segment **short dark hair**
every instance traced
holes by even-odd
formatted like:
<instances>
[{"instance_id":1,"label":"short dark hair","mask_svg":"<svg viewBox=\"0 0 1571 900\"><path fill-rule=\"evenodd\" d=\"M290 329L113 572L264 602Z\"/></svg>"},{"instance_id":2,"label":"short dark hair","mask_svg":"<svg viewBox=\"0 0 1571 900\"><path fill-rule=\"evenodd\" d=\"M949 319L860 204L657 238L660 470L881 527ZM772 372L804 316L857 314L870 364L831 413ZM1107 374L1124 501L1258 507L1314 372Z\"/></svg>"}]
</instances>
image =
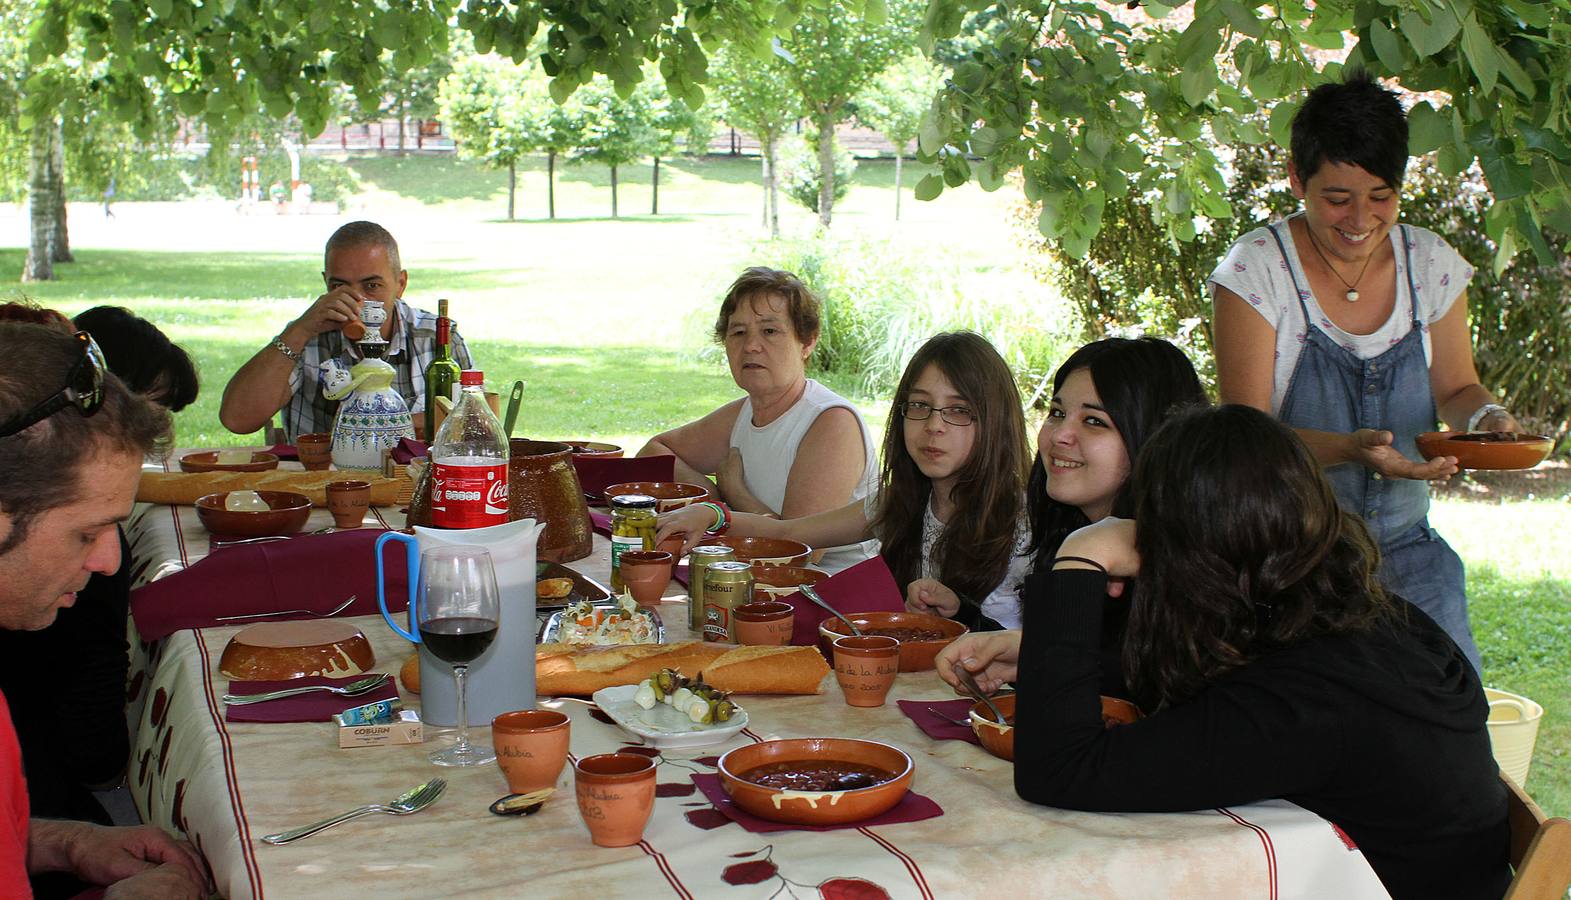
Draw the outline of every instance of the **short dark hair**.
<instances>
[{"instance_id":1,"label":"short dark hair","mask_svg":"<svg viewBox=\"0 0 1571 900\"><path fill-rule=\"evenodd\" d=\"M348 223L337 229L329 239L324 250L324 268L325 270L327 257L337 250L370 245L383 247L395 276L402 271L400 255L397 242L388 230L378 224L362 220Z\"/></svg>"},{"instance_id":2,"label":"short dark hair","mask_svg":"<svg viewBox=\"0 0 1571 900\"><path fill-rule=\"evenodd\" d=\"M806 343L818 338L821 325L819 299L796 275L786 271L754 266L747 268L731 285L723 301L715 324L714 333L716 341L724 343L730 316L734 314L742 301L772 295L779 295L786 304L788 317L797 340Z\"/></svg>"},{"instance_id":3,"label":"short dark hair","mask_svg":"<svg viewBox=\"0 0 1571 900\"><path fill-rule=\"evenodd\" d=\"M1404 111L1396 95L1382 87L1365 71L1356 68L1347 73L1343 81L1323 84L1313 89L1293 118L1291 132L1291 157L1300 180L1306 182L1327 162L1356 165L1383 181L1393 190L1399 190L1408 160L1408 125Z\"/></svg>"},{"instance_id":4,"label":"short dark hair","mask_svg":"<svg viewBox=\"0 0 1571 900\"><path fill-rule=\"evenodd\" d=\"M170 432L169 411L132 392L112 373L104 374L102 404L94 415L85 418L73 408L64 409L17 433L0 439L0 512L9 518L11 530L0 542L0 556L13 549L25 540L35 519L50 510L74 502L80 493L84 465L99 452L123 452L143 456L167 449ZM38 325L0 322L0 420L10 420L57 391L81 356L81 343L69 333Z\"/></svg>"},{"instance_id":5,"label":"short dark hair","mask_svg":"<svg viewBox=\"0 0 1571 900\"><path fill-rule=\"evenodd\" d=\"M120 377L132 391L146 396L176 413L196 400L199 389L198 376L189 355L153 324L122 307L97 306L77 314L73 320L76 327L91 334L103 353L110 370Z\"/></svg>"}]
</instances>

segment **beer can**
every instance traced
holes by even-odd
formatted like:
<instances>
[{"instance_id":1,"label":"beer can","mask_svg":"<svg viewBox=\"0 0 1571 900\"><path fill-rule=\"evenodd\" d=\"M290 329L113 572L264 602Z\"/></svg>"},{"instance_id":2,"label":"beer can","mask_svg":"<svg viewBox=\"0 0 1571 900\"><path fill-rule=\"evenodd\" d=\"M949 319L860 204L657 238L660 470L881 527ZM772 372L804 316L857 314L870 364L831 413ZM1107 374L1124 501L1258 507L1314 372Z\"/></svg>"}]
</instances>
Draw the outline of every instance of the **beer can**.
<instances>
[{"instance_id":1,"label":"beer can","mask_svg":"<svg viewBox=\"0 0 1571 900\"><path fill-rule=\"evenodd\" d=\"M706 568L710 563L735 560L734 551L728 547L717 545L704 545L693 548L689 555L689 628L695 636L703 635L705 617L703 599L703 581Z\"/></svg>"},{"instance_id":2,"label":"beer can","mask_svg":"<svg viewBox=\"0 0 1571 900\"><path fill-rule=\"evenodd\" d=\"M704 571L704 606L705 618L703 633L705 641L737 643L732 612L733 608L750 603L754 578L749 563L734 560L709 563Z\"/></svg>"}]
</instances>

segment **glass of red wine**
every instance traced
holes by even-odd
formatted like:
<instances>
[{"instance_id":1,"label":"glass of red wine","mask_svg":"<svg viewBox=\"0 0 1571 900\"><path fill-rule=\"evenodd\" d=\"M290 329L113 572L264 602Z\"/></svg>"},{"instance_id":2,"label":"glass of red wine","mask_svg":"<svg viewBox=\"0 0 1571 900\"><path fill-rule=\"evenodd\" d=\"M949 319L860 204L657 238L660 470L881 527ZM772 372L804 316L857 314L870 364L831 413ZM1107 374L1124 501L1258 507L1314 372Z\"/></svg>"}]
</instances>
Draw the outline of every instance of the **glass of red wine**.
<instances>
[{"instance_id":1,"label":"glass of red wine","mask_svg":"<svg viewBox=\"0 0 1571 900\"><path fill-rule=\"evenodd\" d=\"M431 762L444 766L477 766L496 760L491 746L469 743L466 703L466 677L468 665L484 653L497 635L499 614L498 589L490 554L480 546L444 545L424 550L421 556L417 619L421 640L432 655L453 666L457 692L457 741L450 747L430 754Z\"/></svg>"}]
</instances>

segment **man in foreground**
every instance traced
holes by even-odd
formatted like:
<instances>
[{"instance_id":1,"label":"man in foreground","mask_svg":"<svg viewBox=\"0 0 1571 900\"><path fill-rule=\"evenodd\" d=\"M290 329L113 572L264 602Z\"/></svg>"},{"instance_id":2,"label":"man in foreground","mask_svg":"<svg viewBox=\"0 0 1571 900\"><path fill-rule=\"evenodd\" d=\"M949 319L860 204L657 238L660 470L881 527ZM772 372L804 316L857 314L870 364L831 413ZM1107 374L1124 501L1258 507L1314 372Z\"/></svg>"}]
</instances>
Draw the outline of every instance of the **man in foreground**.
<instances>
[{"instance_id":1,"label":"man in foreground","mask_svg":"<svg viewBox=\"0 0 1571 900\"><path fill-rule=\"evenodd\" d=\"M336 359L348 367L360 360L359 346L343 332L346 324L359 321L364 301L381 301L388 313L380 332L388 344L383 358L395 368L394 387L409 405L417 435L422 432L425 406L424 372L435 352L436 316L402 301L409 274L402 269L397 242L384 227L364 220L343 225L330 238L325 247L323 276L327 291L241 367L226 386L220 408L220 422L237 434L251 434L264 426L278 410L284 409L284 430L291 443L299 434L331 431L338 403L323 396L318 369L324 361ZM463 369L472 368L470 353L455 326L450 335L453 357Z\"/></svg>"},{"instance_id":2,"label":"man in foreground","mask_svg":"<svg viewBox=\"0 0 1571 900\"><path fill-rule=\"evenodd\" d=\"M121 562L117 524L129 516L143 458L168 440L169 416L159 407L130 393L105 367L101 353L84 332L71 336L40 326L0 323L0 629L37 630L49 625L94 572L113 573ZM203 896L206 878L195 850L153 826L114 828L79 822L31 820L17 741L5 699L0 694L0 897L31 897L28 875L66 871L89 883L108 886L105 897L174 900Z\"/></svg>"}]
</instances>

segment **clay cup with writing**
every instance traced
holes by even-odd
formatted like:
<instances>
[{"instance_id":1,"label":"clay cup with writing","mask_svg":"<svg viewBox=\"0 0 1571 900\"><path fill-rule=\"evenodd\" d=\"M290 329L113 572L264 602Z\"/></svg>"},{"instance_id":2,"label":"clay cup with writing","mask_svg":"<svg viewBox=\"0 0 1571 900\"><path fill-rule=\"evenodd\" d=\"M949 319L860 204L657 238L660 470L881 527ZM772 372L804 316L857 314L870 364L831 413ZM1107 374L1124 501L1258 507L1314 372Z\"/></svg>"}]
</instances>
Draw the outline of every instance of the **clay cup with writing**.
<instances>
[{"instance_id":1,"label":"clay cup with writing","mask_svg":"<svg viewBox=\"0 0 1571 900\"><path fill-rule=\"evenodd\" d=\"M492 738L498 764L507 780L510 792L520 794L548 788L554 788L567 760L570 735L570 719L564 713L548 710L520 710L501 714L492 721Z\"/></svg>"},{"instance_id":2,"label":"clay cup with writing","mask_svg":"<svg viewBox=\"0 0 1571 900\"><path fill-rule=\"evenodd\" d=\"M362 480L333 481L325 487L329 510L333 517L335 525L340 528L356 528L361 525L370 505L370 483Z\"/></svg>"},{"instance_id":3,"label":"clay cup with writing","mask_svg":"<svg viewBox=\"0 0 1571 900\"><path fill-rule=\"evenodd\" d=\"M653 606L659 603L670 580L674 558L671 553L660 550L646 551L626 551L620 554L619 567L621 579L640 606Z\"/></svg>"},{"instance_id":4,"label":"clay cup with writing","mask_svg":"<svg viewBox=\"0 0 1571 900\"><path fill-rule=\"evenodd\" d=\"M594 844L605 847L624 847L638 843L653 809L656 785L656 762L652 758L634 754L602 754L582 758L575 763L575 782L578 805Z\"/></svg>"},{"instance_id":5,"label":"clay cup with writing","mask_svg":"<svg viewBox=\"0 0 1571 900\"><path fill-rule=\"evenodd\" d=\"M833 643L834 666L836 676L848 705L860 707L882 706L899 670L899 643L895 638L880 635L838 637Z\"/></svg>"},{"instance_id":6,"label":"clay cup with writing","mask_svg":"<svg viewBox=\"0 0 1571 900\"><path fill-rule=\"evenodd\" d=\"M333 439L329 433L307 433L297 436L295 443L299 460L306 470L317 471L330 469Z\"/></svg>"},{"instance_id":7,"label":"clay cup with writing","mask_svg":"<svg viewBox=\"0 0 1571 900\"><path fill-rule=\"evenodd\" d=\"M794 627L794 608L787 603L770 601L749 603L736 607L733 611L737 640L744 645L760 645L781 646L789 643Z\"/></svg>"}]
</instances>

